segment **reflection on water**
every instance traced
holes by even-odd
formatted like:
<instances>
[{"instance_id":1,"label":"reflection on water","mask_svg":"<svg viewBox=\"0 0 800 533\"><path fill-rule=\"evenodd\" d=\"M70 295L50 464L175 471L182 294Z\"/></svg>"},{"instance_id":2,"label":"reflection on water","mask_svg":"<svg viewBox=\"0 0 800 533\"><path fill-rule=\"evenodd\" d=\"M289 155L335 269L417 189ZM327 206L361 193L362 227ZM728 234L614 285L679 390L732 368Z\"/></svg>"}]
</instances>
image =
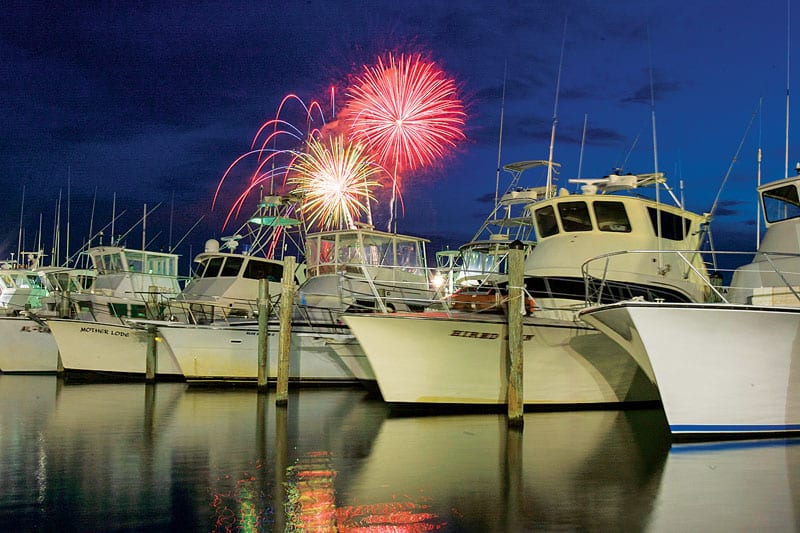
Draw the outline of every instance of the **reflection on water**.
<instances>
[{"instance_id":1,"label":"reflection on water","mask_svg":"<svg viewBox=\"0 0 800 533\"><path fill-rule=\"evenodd\" d=\"M69 528L82 530L119 529L250 531L513 531L538 529L651 531L713 529L793 529L798 525L800 441L670 446L663 414L658 411L599 411L564 413L526 413L523 431L507 431L504 415L394 417L384 405L357 388L291 391L287 408L276 408L273 394L260 395L253 389L195 389L179 383L66 385L52 376L0 376L0 524L20 530Z\"/></svg>"}]
</instances>

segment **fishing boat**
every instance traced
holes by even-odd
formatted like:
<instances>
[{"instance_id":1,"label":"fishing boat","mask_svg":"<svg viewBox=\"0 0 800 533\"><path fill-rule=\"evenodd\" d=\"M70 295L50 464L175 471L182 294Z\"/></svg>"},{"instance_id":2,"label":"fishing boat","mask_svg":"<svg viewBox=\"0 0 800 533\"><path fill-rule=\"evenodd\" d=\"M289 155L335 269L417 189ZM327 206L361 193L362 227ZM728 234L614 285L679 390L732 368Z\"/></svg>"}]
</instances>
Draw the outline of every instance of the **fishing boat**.
<instances>
[{"instance_id":1,"label":"fishing boat","mask_svg":"<svg viewBox=\"0 0 800 533\"><path fill-rule=\"evenodd\" d=\"M301 383L353 383L374 381L374 377L363 353L353 335L339 318L344 311L375 312L376 307L406 309L430 300L431 296L425 264L425 239L380 231L367 226L312 233L306 236L306 271L308 278L300 287L293 306L289 379ZM255 381L258 376L258 325L255 320L213 324L168 324L159 326L159 334L174 353L187 380L194 382L207 381ZM277 376L277 360L279 323L273 319L268 327L268 378L273 379Z\"/></svg>"},{"instance_id":2,"label":"fishing boat","mask_svg":"<svg viewBox=\"0 0 800 533\"><path fill-rule=\"evenodd\" d=\"M5 341L0 353L0 369L5 373L31 373L52 372L56 370L58 352L46 326L29 314L42 307L42 299L47 296L48 292L35 268L35 264L21 264L13 259L0 264L0 335Z\"/></svg>"},{"instance_id":3,"label":"fishing boat","mask_svg":"<svg viewBox=\"0 0 800 533\"><path fill-rule=\"evenodd\" d=\"M651 253L591 271L590 275L612 282L613 289L603 294L606 301L623 297L627 292L674 301L694 301L702 299L705 267L700 257L691 258L691 268L663 261L659 250L699 250L708 216L658 201L658 187L667 190L663 174L624 175L617 172L602 178L571 180L582 188L578 194L561 189L555 195L548 185L543 194L527 202L528 224L535 229L536 244L525 257L525 292L535 300L535 310L523 317L524 404L532 406L614 406L659 401L659 392L625 350L591 326L575 318L575 313L586 304L582 263L600 253L628 249L650 249ZM422 313L346 314L344 318L364 349L385 401L397 404L467 405L488 406L507 403L507 319L504 313L527 311L499 306L487 312L454 311L445 297L437 308ZM656 200L633 194L613 194L641 190L646 187L656 187Z\"/></svg>"},{"instance_id":4,"label":"fishing boat","mask_svg":"<svg viewBox=\"0 0 800 533\"><path fill-rule=\"evenodd\" d=\"M181 289L178 274L178 254L132 249L119 246L94 246L87 251L97 275L90 291L71 295L72 305L76 308L75 316L70 318L49 318L46 323L55 338L65 375L76 377L98 376L117 377L144 376L146 369L146 354L149 338L146 329L132 329L125 321L135 318L156 318L160 316L167 300L175 298ZM173 379L182 379L180 369L171 353L166 349L157 351L156 374Z\"/></svg>"},{"instance_id":5,"label":"fishing boat","mask_svg":"<svg viewBox=\"0 0 800 533\"><path fill-rule=\"evenodd\" d=\"M40 294L26 304L26 309L17 315L0 317L0 334L6 342L0 353L0 368L5 373L56 373L58 369L58 348L46 322L48 318L73 316L77 309L71 305L71 296L89 290L94 279L94 270L53 266L41 267L36 264L31 266L26 276L29 284L38 287L32 290ZM39 278L37 283L34 274Z\"/></svg>"},{"instance_id":6,"label":"fishing boat","mask_svg":"<svg viewBox=\"0 0 800 533\"><path fill-rule=\"evenodd\" d=\"M627 350L653 384L658 387L672 435L677 440L700 438L762 437L800 432L800 280L800 175L769 183L757 189L765 217L767 230L752 261L737 268L733 273L729 287L722 287L708 278L709 299L687 302L633 299L601 305L595 300L594 305L580 312L580 318L593 325Z\"/></svg>"}]
</instances>

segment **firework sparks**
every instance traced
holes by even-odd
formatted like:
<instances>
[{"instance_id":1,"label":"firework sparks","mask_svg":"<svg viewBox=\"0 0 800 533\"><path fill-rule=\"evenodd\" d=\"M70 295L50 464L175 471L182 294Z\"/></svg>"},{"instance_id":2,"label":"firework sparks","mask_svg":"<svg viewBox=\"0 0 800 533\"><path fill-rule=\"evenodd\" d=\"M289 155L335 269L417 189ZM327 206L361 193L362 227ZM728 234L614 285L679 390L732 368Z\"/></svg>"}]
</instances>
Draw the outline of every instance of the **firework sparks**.
<instances>
[{"instance_id":1,"label":"firework sparks","mask_svg":"<svg viewBox=\"0 0 800 533\"><path fill-rule=\"evenodd\" d=\"M455 82L449 78L431 62L422 61L421 56L401 55L397 60L391 53L386 64L380 57L376 67L364 67L364 72L350 88L347 109L352 138L368 147L383 165L392 167L393 182L389 226L391 230L395 200L398 189L398 178L402 171L432 164L464 138L463 130L465 115L463 104L456 94Z\"/></svg>"},{"instance_id":2,"label":"firework sparks","mask_svg":"<svg viewBox=\"0 0 800 533\"><path fill-rule=\"evenodd\" d=\"M306 150L298 154L292 166L292 175L288 181L297 186L296 192L303 198L303 209L309 225L317 224L328 229L347 227L353 227L355 221L359 219L360 213L369 211L369 202L374 199L371 191L377 184L373 178L382 171L381 167L370 161L360 145L345 141L342 136L336 136L323 141L312 137L307 143Z\"/></svg>"}]
</instances>

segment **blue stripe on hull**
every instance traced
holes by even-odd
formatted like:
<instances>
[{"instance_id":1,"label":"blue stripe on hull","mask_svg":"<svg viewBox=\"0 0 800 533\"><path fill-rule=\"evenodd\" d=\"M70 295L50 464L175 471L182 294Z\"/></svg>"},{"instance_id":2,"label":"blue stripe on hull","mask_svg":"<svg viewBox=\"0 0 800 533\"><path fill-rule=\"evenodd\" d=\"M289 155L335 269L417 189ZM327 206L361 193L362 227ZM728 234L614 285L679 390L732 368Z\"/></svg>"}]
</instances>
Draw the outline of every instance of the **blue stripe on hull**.
<instances>
[{"instance_id":1,"label":"blue stripe on hull","mask_svg":"<svg viewBox=\"0 0 800 533\"><path fill-rule=\"evenodd\" d=\"M800 424L763 424L761 425L670 425L670 429L672 433L748 433L771 432L794 431L800 431Z\"/></svg>"}]
</instances>

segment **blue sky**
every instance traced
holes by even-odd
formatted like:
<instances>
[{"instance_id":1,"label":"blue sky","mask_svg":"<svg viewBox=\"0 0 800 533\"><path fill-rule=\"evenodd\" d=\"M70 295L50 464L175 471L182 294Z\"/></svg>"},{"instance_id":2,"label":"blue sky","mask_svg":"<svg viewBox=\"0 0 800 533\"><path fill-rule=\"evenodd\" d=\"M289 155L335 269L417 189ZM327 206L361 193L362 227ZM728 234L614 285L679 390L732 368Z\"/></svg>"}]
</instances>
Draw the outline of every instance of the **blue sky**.
<instances>
[{"instance_id":1,"label":"blue sky","mask_svg":"<svg viewBox=\"0 0 800 533\"><path fill-rule=\"evenodd\" d=\"M0 140L4 205L0 215L0 258L17 250L23 185L26 191L22 221L28 249L35 243L41 213L45 246L50 247L56 203L62 193L62 230L65 226L68 183L72 248L85 241L96 191L95 229L111 221L112 198L116 194L119 234L141 218L144 204L163 204L147 221L155 249L176 243L204 212L206 216L176 251L188 257L199 252L206 238L223 236L224 207L210 211L213 192L226 167L247 149L256 129L273 115L284 94L323 100L330 85L344 86L348 76L387 52L422 52L456 80L467 108L466 141L437 167L408 178L399 230L457 246L470 238L489 210L494 191L504 67L507 75L501 162L547 158L565 19L566 37L560 85L554 159L562 165L561 186L581 168L582 177L601 176L624 163L626 172L651 172L654 167L652 116L656 116L658 165L676 191L682 179L687 206L698 211L710 209L751 119L752 124L720 198L712 227L717 248L748 249L755 241L756 148L762 145L764 182L784 176L787 57L800 58L800 40L787 46L787 3L744 1L643 1L385 2L148 2L117 5L89 2L53 6L13 1L4 5L4 22L0 23L0 101L3 130ZM799 100L790 113L790 169L800 156L797 149ZM800 82L800 67L791 66L789 85ZM584 119L588 122L580 160ZM651 77L655 106L650 106Z\"/></svg>"}]
</instances>

